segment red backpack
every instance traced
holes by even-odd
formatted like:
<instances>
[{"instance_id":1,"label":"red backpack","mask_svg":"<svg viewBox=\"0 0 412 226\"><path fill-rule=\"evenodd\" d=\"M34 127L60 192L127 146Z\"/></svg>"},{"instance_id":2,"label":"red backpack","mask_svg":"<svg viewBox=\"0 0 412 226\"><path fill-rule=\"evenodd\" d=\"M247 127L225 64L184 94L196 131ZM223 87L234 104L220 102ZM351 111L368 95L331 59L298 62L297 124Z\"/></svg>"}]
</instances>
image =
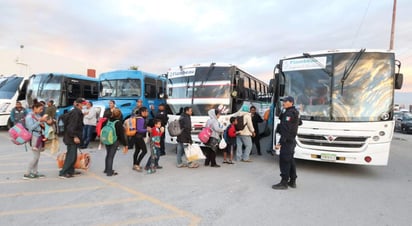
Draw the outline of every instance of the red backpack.
<instances>
[{"instance_id":1,"label":"red backpack","mask_svg":"<svg viewBox=\"0 0 412 226\"><path fill-rule=\"evenodd\" d=\"M107 118L105 117L103 117L99 119L96 125L96 132L98 137L100 137L102 128L103 128L103 124L107 121Z\"/></svg>"}]
</instances>

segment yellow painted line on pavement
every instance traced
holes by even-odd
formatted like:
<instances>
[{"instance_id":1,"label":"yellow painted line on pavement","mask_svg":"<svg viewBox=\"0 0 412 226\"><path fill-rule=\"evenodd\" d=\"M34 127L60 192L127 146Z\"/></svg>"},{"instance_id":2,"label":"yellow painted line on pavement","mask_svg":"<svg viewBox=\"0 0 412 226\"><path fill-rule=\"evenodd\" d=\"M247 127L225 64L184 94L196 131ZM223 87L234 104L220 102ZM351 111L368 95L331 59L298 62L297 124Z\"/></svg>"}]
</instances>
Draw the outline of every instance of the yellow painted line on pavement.
<instances>
[{"instance_id":1,"label":"yellow painted line on pavement","mask_svg":"<svg viewBox=\"0 0 412 226\"><path fill-rule=\"evenodd\" d=\"M9 174L24 173L22 174L26 173L26 170L17 170L13 171L0 171L0 174ZM57 165L56 168L48 168L44 169L40 168L39 171L41 172L45 172L54 171L58 172L60 169L57 168Z\"/></svg>"},{"instance_id":2,"label":"yellow painted line on pavement","mask_svg":"<svg viewBox=\"0 0 412 226\"><path fill-rule=\"evenodd\" d=\"M168 215L163 215L150 217L142 218L129 219L129 220L118 222L110 224L98 224L98 226L103 226L122 225L129 225L149 223L156 222L162 220L177 218L182 217L174 214L170 214Z\"/></svg>"},{"instance_id":3,"label":"yellow painted line on pavement","mask_svg":"<svg viewBox=\"0 0 412 226\"><path fill-rule=\"evenodd\" d=\"M28 164L28 162L18 162L20 163L14 162L10 162L8 163L0 163L0 166L27 166ZM43 161L40 163L38 164L45 165L52 165L50 164L56 165L57 168L57 163L55 162L50 161L48 162L43 162Z\"/></svg>"},{"instance_id":4,"label":"yellow painted line on pavement","mask_svg":"<svg viewBox=\"0 0 412 226\"><path fill-rule=\"evenodd\" d=\"M28 153L24 151L22 152L19 151L18 153L8 154L2 155L0 156L0 160L7 160L11 158L20 157L23 155L27 154Z\"/></svg>"},{"instance_id":5,"label":"yellow painted line on pavement","mask_svg":"<svg viewBox=\"0 0 412 226\"><path fill-rule=\"evenodd\" d=\"M0 198L12 197L23 196L27 196L40 195L58 193L62 193L75 192L89 190L95 190L104 188L108 188L107 187L99 186L94 186L90 187L85 187L69 189L51 190L35 192L22 192L6 194L0 194Z\"/></svg>"},{"instance_id":6,"label":"yellow painted line on pavement","mask_svg":"<svg viewBox=\"0 0 412 226\"><path fill-rule=\"evenodd\" d=\"M39 181L43 182L44 181L61 180L63 179L56 177L46 177L44 178L28 179L12 180L0 181L0 184L12 184L23 183L27 183ZM23 175L22 176L23 178Z\"/></svg>"},{"instance_id":7,"label":"yellow painted line on pavement","mask_svg":"<svg viewBox=\"0 0 412 226\"><path fill-rule=\"evenodd\" d=\"M16 215L21 214L41 213L45 212L54 211L58 211L66 209L85 208L100 206L105 205L113 205L132 202L140 201L143 199L141 198L127 198L129 199L109 200L110 201L94 202L82 203L70 205L55 206L43 208L39 208L23 210L18 210L6 211L0 212L0 216Z\"/></svg>"},{"instance_id":8,"label":"yellow painted line on pavement","mask_svg":"<svg viewBox=\"0 0 412 226\"><path fill-rule=\"evenodd\" d=\"M101 177L93 173L89 173L90 176L102 182L125 191L129 193L133 194L156 205L160 206L173 212L180 216L188 217L190 220L190 226L194 226L199 224L201 220L202 219L198 216L194 214L176 207L167 203L160 201L160 200L133 189L130 188L109 180ZM116 223L113 224L116 225Z\"/></svg>"}]
</instances>

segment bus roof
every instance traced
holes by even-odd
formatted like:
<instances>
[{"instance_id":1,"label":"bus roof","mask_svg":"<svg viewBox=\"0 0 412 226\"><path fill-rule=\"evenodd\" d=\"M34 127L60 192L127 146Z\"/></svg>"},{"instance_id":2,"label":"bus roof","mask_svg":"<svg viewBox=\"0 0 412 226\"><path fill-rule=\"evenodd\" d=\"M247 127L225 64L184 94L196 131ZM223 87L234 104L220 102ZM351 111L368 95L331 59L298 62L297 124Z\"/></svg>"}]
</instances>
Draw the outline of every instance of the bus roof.
<instances>
[{"instance_id":1,"label":"bus roof","mask_svg":"<svg viewBox=\"0 0 412 226\"><path fill-rule=\"evenodd\" d=\"M162 76L157 74L151 73L146 72L137 70L117 70L113 71L102 73L99 75L99 79L102 80L124 79L131 79L142 78L143 76L147 77L156 78L161 78Z\"/></svg>"},{"instance_id":2,"label":"bus roof","mask_svg":"<svg viewBox=\"0 0 412 226\"><path fill-rule=\"evenodd\" d=\"M168 72L174 71L178 71L182 69L194 68L201 67L208 67L212 66L217 67L236 67L240 70L252 76L261 82L265 83L266 84L264 81L256 77L256 76L240 67L234 64L226 63L198 63L194 64L190 64L183 66L178 66L169 68Z\"/></svg>"},{"instance_id":3,"label":"bus roof","mask_svg":"<svg viewBox=\"0 0 412 226\"><path fill-rule=\"evenodd\" d=\"M303 52L300 54L296 54L282 57L282 60L285 59L300 57L303 57L303 53L315 56L316 55L328 54L335 53L355 53L360 51L362 49L332 49L330 50L324 50L308 52ZM390 50L376 49L365 49L365 52L369 52L388 53L394 53L394 52Z\"/></svg>"},{"instance_id":4,"label":"bus roof","mask_svg":"<svg viewBox=\"0 0 412 226\"><path fill-rule=\"evenodd\" d=\"M34 74L35 76L38 75L46 76L50 75L57 76L62 76L68 78L78 79L81 80L98 81L98 79L96 78L90 77L83 75L77 74L55 73L37 73L39 74Z\"/></svg>"}]
</instances>

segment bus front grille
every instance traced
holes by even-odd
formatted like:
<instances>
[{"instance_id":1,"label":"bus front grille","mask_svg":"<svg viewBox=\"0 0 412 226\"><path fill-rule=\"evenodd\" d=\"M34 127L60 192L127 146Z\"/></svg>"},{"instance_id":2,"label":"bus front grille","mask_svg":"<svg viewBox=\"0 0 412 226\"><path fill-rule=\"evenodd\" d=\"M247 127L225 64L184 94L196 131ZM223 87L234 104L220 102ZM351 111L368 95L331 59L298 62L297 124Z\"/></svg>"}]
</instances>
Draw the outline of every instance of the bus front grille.
<instances>
[{"instance_id":1,"label":"bus front grille","mask_svg":"<svg viewBox=\"0 0 412 226\"><path fill-rule=\"evenodd\" d=\"M361 148L364 144L365 146L367 139L370 137L361 137L357 136L357 137L342 136L320 135L316 135L298 134L297 138L300 143L303 144L318 147L324 147L357 148Z\"/></svg>"}]
</instances>

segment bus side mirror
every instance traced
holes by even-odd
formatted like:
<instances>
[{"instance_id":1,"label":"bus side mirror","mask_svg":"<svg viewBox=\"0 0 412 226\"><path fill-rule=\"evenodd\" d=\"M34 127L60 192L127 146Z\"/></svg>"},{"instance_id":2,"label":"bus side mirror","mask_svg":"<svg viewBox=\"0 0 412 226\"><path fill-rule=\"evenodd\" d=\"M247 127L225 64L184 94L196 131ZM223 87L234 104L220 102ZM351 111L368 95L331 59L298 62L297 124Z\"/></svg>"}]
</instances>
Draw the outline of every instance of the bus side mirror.
<instances>
[{"instance_id":1,"label":"bus side mirror","mask_svg":"<svg viewBox=\"0 0 412 226\"><path fill-rule=\"evenodd\" d=\"M401 89L403 84L403 74L401 73L395 73L395 89Z\"/></svg>"},{"instance_id":2,"label":"bus side mirror","mask_svg":"<svg viewBox=\"0 0 412 226\"><path fill-rule=\"evenodd\" d=\"M268 92L271 93L275 93L276 89L277 83L275 79L271 79L269 82Z\"/></svg>"}]
</instances>

